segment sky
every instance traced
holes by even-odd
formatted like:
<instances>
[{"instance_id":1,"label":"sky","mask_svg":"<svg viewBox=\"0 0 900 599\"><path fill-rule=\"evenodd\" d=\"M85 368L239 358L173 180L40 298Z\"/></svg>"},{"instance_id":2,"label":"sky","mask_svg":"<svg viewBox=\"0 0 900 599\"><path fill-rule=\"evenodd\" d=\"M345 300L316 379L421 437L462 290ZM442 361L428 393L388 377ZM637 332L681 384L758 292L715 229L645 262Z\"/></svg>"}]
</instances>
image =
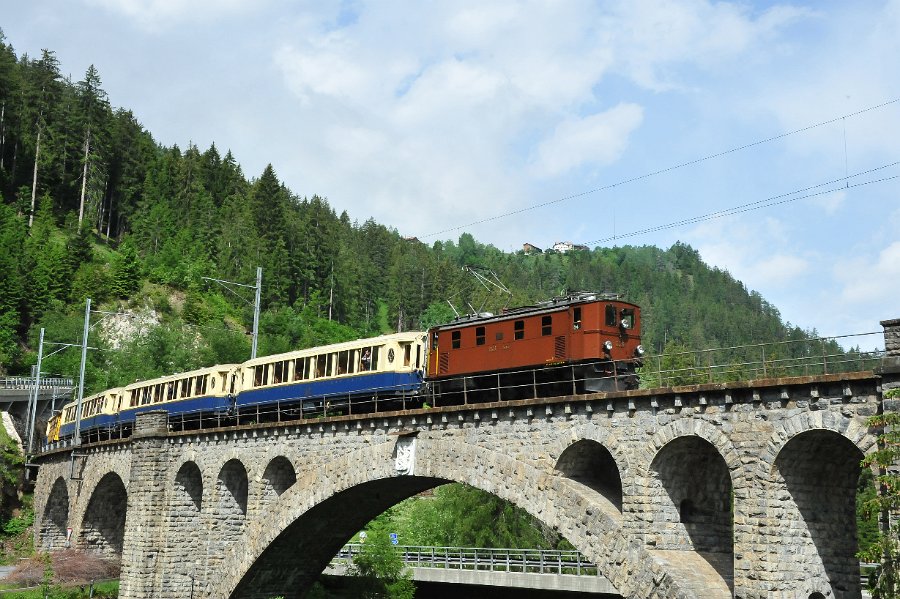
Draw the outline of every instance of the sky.
<instances>
[{"instance_id":1,"label":"sky","mask_svg":"<svg viewBox=\"0 0 900 599\"><path fill-rule=\"evenodd\" d=\"M517 251L526 242L545 248L560 240L597 246L691 244L708 264L727 271L779 309L784 320L827 336L881 331L879 320L900 317L900 74L900 0L762 2L621 0L591 1L454 2L223 0L0 0L0 27L18 55L39 56L42 47L55 51L63 71L78 82L93 63L114 106L129 108L160 144L231 150L248 177L258 177L268 163L298 196L319 195L360 223L370 218L428 243L468 233L505 251ZM848 339L847 346L882 347L881 335Z\"/></svg>"}]
</instances>

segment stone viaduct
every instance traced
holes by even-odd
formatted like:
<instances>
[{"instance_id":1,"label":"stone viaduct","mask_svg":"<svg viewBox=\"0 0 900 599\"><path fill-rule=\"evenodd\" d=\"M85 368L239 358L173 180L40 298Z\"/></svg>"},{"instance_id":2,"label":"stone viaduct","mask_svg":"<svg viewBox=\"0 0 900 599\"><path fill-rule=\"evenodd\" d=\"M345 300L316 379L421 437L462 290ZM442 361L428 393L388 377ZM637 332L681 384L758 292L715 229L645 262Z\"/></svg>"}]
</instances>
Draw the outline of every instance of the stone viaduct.
<instances>
[{"instance_id":1,"label":"stone viaduct","mask_svg":"<svg viewBox=\"0 0 900 599\"><path fill-rule=\"evenodd\" d=\"M854 510L861 459L877 447L866 420L893 402L883 400L883 390L900 385L900 320L884 321L887 355L879 371L473 405L186 432L169 432L165 412L142 414L131 439L85 446L42 454L35 494L35 543L49 550L71 545L123 557L120 598L292 598L302 596L340 547L372 518L404 498L451 481L469 484L511 501L555 529L594 562L622 596L630 598L855 599L861 597Z\"/></svg>"}]
</instances>

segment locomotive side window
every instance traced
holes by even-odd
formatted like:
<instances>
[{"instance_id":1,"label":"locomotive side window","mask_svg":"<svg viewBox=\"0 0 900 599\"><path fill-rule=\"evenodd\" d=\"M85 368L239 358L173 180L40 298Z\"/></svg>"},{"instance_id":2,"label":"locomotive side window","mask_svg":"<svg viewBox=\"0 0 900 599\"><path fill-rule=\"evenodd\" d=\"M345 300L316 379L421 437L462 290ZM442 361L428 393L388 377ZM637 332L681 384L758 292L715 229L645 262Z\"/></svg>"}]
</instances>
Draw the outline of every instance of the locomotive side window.
<instances>
[{"instance_id":1,"label":"locomotive side window","mask_svg":"<svg viewBox=\"0 0 900 599\"><path fill-rule=\"evenodd\" d=\"M476 345L485 345L485 327L476 327Z\"/></svg>"},{"instance_id":2,"label":"locomotive side window","mask_svg":"<svg viewBox=\"0 0 900 599\"><path fill-rule=\"evenodd\" d=\"M519 340L524 339L525 328L525 324L524 320L518 320L514 322L514 339Z\"/></svg>"},{"instance_id":3,"label":"locomotive side window","mask_svg":"<svg viewBox=\"0 0 900 599\"><path fill-rule=\"evenodd\" d=\"M616 309L614 305L610 304L606 306L605 313L605 322L606 326L616 326Z\"/></svg>"},{"instance_id":4,"label":"locomotive side window","mask_svg":"<svg viewBox=\"0 0 900 599\"><path fill-rule=\"evenodd\" d=\"M577 307L573 309L573 329L578 331L581 327L582 317L582 311L581 307Z\"/></svg>"},{"instance_id":5,"label":"locomotive side window","mask_svg":"<svg viewBox=\"0 0 900 599\"><path fill-rule=\"evenodd\" d=\"M542 336L548 336L552 335L552 315L547 315L542 317Z\"/></svg>"},{"instance_id":6,"label":"locomotive side window","mask_svg":"<svg viewBox=\"0 0 900 599\"><path fill-rule=\"evenodd\" d=\"M459 349L461 346L461 331L452 331L452 335L451 337L452 341L451 345L452 349Z\"/></svg>"}]
</instances>

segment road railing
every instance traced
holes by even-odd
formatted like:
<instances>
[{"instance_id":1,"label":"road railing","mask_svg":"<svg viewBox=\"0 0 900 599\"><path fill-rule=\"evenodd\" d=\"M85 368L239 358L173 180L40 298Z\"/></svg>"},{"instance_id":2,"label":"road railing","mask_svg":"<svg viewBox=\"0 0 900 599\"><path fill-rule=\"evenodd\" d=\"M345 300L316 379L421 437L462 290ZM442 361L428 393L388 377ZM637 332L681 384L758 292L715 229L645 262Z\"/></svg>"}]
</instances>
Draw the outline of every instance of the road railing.
<instances>
[{"instance_id":1,"label":"road railing","mask_svg":"<svg viewBox=\"0 0 900 599\"><path fill-rule=\"evenodd\" d=\"M513 549L505 548L485 548L406 546L399 545L394 547L408 568L432 568L495 572L527 573L556 575L563 574L593 576L599 575L597 567L576 550ZM362 551L363 545L358 543L345 545L331 563L338 565L346 565Z\"/></svg>"},{"instance_id":2,"label":"road railing","mask_svg":"<svg viewBox=\"0 0 900 599\"><path fill-rule=\"evenodd\" d=\"M17 390L22 389L33 389L35 380L33 377L19 376L14 377L4 377L0 378L0 389L13 389ZM52 377L41 377L40 384L40 389L70 388L74 388L74 382L72 378Z\"/></svg>"}]
</instances>

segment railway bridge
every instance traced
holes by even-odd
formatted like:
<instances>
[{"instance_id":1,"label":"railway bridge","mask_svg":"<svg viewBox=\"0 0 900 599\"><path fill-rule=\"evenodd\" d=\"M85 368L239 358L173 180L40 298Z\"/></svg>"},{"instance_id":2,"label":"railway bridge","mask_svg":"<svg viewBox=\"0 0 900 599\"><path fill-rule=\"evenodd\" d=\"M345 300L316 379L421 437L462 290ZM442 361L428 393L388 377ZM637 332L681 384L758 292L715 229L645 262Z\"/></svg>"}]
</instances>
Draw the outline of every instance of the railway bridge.
<instances>
[{"instance_id":1,"label":"railway bridge","mask_svg":"<svg viewBox=\"0 0 900 599\"><path fill-rule=\"evenodd\" d=\"M139 415L132 438L42 453L35 493L35 543L46 550L72 545L122 557L121 598L262 598L301 596L347 540L375 516L404 498L450 481L465 483L511 501L558 531L594 564L621 596L637 599L660 598L857 598L861 595L854 512L860 460L877 446L866 420L880 411L896 409L883 391L900 385L900 320L885 321L886 358L876 371L571 396L181 432L170 431L165 412Z\"/></svg>"}]
</instances>

